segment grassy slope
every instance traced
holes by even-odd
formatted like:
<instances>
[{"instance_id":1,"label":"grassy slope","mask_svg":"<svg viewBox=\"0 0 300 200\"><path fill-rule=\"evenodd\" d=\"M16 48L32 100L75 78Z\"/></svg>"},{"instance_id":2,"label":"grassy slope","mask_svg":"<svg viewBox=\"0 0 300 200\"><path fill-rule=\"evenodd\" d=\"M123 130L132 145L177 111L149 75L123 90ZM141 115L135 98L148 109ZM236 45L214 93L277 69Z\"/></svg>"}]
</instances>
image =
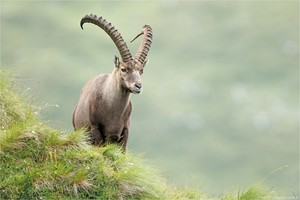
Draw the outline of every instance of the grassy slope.
<instances>
[{"instance_id":1,"label":"grassy slope","mask_svg":"<svg viewBox=\"0 0 300 200\"><path fill-rule=\"evenodd\" d=\"M24 95L18 93L14 87L14 83L6 72L0 70L0 169L0 199L72 199L76 198L81 199L89 198L106 199L206 199L211 197L194 189L180 188L173 188L167 185L165 179L161 177L158 171L150 167L138 156L131 153L122 154L116 146L110 145L103 148L97 148L88 144L88 136L81 131L66 133L60 130L49 128L46 123L40 120L38 114L38 109L31 105L31 104ZM257 199L260 197L270 197L270 192L269 194L257 187L253 187L243 192L223 195L220 199Z\"/></svg>"}]
</instances>

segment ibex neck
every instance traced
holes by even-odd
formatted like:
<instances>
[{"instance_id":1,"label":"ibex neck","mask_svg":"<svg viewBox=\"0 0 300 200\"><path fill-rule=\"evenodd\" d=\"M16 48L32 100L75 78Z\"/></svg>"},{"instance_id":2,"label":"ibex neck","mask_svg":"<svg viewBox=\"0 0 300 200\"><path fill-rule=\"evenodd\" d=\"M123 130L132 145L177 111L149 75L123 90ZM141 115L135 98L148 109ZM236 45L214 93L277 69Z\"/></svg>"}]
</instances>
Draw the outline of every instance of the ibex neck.
<instances>
[{"instance_id":1,"label":"ibex neck","mask_svg":"<svg viewBox=\"0 0 300 200\"><path fill-rule=\"evenodd\" d=\"M121 86L120 81L117 75L116 70L114 70L109 76L105 84L104 90L104 97L106 102L109 107L113 107L116 109L120 110L125 110L129 102L130 98L130 92L125 89Z\"/></svg>"}]
</instances>

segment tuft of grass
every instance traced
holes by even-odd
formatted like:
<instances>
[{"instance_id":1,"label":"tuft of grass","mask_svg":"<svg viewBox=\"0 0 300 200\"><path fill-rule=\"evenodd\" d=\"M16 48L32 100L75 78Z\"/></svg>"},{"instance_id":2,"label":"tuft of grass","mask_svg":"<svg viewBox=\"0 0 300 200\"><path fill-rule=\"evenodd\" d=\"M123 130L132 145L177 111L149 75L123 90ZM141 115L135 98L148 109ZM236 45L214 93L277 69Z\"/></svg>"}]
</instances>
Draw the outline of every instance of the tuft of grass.
<instances>
[{"instance_id":1,"label":"tuft of grass","mask_svg":"<svg viewBox=\"0 0 300 200\"><path fill-rule=\"evenodd\" d=\"M170 187L158 171L147 164L139 155L135 155L129 152L124 155L118 146L111 145L101 148L89 145L89 136L82 130L78 131L66 132L48 127L46 123L40 120L35 107L29 103L24 96L19 94L7 72L0 71L0 176L0 199L173 199L207 199L211 197L202 193L195 189L187 188L176 188ZM268 197L268 194L261 190L255 188L252 188L240 194L235 195L231 194L222 196L221 199L255 199Z\"/></svg>"},{"instance_id":2,"label":"tuft of grass","mask_svg":"<svg viewBox=\"0 0 300 200\"><path fill-rule=\"evenodd\" d=\"M230 200L234 199L241 200L253 200L266 199L270 200L271 199L276 199L276 197L273 191L269 191L262 186L260 185L254 185L248 188L248 189L241 192L239 189L237 193L226 194L219 198L222 200Z\"/></svg>"}]
</instances>

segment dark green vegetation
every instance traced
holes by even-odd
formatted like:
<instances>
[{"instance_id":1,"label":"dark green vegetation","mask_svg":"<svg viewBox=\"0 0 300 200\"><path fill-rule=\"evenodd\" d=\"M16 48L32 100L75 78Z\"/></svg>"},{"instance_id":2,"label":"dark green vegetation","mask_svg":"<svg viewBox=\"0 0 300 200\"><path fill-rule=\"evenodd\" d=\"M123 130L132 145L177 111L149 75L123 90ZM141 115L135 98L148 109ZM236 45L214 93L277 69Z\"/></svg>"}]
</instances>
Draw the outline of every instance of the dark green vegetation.
<instances>
[{"instance_id":1,"label":"dark green vegetation","mask_svg":"<svg viewBox=\"0 0 300 200\"><path fill-rule=\"evenodd\" d=\"M88 144L88 136L82 131L66 133L59 130L48 127L45 122L40 120L37 112L37 108L33 106L20 95L16 93L11 80L5 72L0 71L0 155L0 199L121 199L206 199L210 196L205 195L194 189L181 189L169 187L164 179L160 177L159 173L154 169L150 167L138 156L130 153L122 154L118 147L111 145L101 148L95 147ZM240 194L232 194L224 195L219 199L254 199L266 197L271 197L271 194L257 187L253 187Z\"/></svg>"},{"instance_id":2,"label":"dark green vegetation","mask_svg":"<svg viewBox=\"0 0 300 200\"><path fill-rule=\"evenodd\" d=\"M153 45L149 53L149 63L146 67L143 77L144 90L141 95L132 97L134 104L129 142L129 151L142 153L162 170L172 183L199 187L212 193L219 193L246 188L253 183L260 182L274 188L282 196L293 196L299 194L299 88L298 84L299 44L299 1L164 1L142 2L132 1L70 2L48 1L39 2L1 1L1 64L19 74L19 85L23 86L22 91L40 102L41 111L44 118L51 121L52 126L71 130L71 113L84 83L96 74L104 72L109 73L113 66L113 57L118 51L108 36L96 27L88 24L82 32L79 26L79 20L86 14L92 13L104 16L116 26L126 41L130 41L141 29L145 22L152 25L154 33ZM127 44L134 54L140 42Z\"/></svg>"}]
</instances>

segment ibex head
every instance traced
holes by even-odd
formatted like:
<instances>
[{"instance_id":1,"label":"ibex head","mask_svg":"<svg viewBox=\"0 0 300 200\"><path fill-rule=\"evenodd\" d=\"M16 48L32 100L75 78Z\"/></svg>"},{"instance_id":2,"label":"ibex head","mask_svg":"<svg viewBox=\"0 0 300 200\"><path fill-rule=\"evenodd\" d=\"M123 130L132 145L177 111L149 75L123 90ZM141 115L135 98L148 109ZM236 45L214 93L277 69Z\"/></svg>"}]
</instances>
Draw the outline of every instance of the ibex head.
<instances>
[{"instance_id":1,"label":"ibex head","mask_svg":"<svg viewBox=\"0 0 300 200\"><path fill-rule=\"evenodd\" d=\"M147 55L151 45L152 41L152 28L148 25L144 26L141 33L136 36L132 41L141 35L144 35L139 48L134 58L132 56L126 43L120 34L115 27L114 27L104 19L91 14L92 15L87 15L83 17L80 23L81 28L83 29L83 23L91 23L96 25L103 29L111 38L115 44L118 49L122 59L121 61L116 55L114 61L116 69L116 74L120 81L121 86L126 89L130 92L137 94L142 91L142 87L141 76L143 72L143 69L147 62Z\"/></svg>"}]
</instances>

